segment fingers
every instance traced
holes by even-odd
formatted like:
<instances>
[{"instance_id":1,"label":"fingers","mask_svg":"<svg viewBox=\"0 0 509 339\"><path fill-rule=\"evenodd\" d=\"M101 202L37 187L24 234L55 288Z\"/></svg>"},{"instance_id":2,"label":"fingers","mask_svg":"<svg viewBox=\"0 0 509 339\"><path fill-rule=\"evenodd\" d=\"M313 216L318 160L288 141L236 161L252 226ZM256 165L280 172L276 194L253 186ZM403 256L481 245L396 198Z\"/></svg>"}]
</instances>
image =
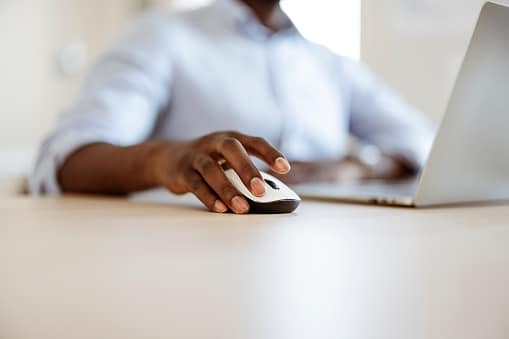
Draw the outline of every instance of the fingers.
<instances>
[{"instance_id":1,"label":"fingers","mask_svg":"<svg viewBox=\"0 0 509 339\"><path fill-rule=\"evenodd\" d=\"M193 171L187 176L186 180L188 189L212 212L220 213L224 213L228 211L228 208L218 197L210 188L202 177L198 173Z\"/></svg>"},{"instance_id":2,"label":"fingers","mask_svg":"<svg viewBox=\"0 0 509 339\"><path fill-rule=\"evenodd\" d=\"M255 196L263 196L266 192L265 186L262 177L260 173L249 157L249 155L239 140L231 137L223 139L218 145L216 152L221 153L230 166L232 167L239 176L243 182Z\"/></svg>"},{"instance_id":3,"label":"fingers","mask_svg":"<svg viewBox=\"0 0 509 339\"><path fill-rule=\"evenodd\" d=\"M274 171L280 174L285 174L289 172L291 168L290 164L286 159L284 155L263 138L247 136L243 135L239 133L234 133L234 137L239 140L248 152L266 162L272 169Z\"/></svg>"},{"instance_id":4,"label":"fingers","mask_svg":"<svg viewBox=\"0 0 509 339\"><path fill-rule=\"evenodd\" d=\"M206 183L233 212L239 214L245 214L249 212L249 205L245 198L240 194L227 178L223 170L215 160L210 156L204 153L196 156L193 166L194 168L201 176Z\"/></svg>"},{"instance_id":5,"label":"fingers","mask_svg":"<svg viewBox=\"0 0 509 339\"><path fill-rule=\"evenodd\" d=\"M187 174L188 189L192 192L212 211L223 212L228 208L238 214L249 213L249 205L246 199L227 178L225 173L218 161L223 161L235 170L246 187L251 191L253 195L261 197L266 193L265 184L262 176L250 158L250 154L259 158L267 163L275 173L284 174L290 172L290 165L283 154L262 138L248 136L235 132L219 132L200 138L189 144L191 146L189 156L184 159L182 167L194 170L192 174ZM189 172L187 169L184 173Z\"/></svg>"}]
</instances>

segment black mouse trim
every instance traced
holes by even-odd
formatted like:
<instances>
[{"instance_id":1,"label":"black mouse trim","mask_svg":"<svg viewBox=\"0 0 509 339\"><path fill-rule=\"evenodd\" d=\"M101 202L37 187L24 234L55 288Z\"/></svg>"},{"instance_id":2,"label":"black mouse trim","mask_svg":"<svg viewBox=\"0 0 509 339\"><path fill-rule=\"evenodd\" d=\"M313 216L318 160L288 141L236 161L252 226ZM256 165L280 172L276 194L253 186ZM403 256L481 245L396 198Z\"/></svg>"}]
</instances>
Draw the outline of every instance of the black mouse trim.
<instances>
[{"instance_id":1,"label":"black mouse trim","mask_svg":"<svg viewBox=\"0 0 509 339\"><path fill-rule=\"evenodd\" d=\"M287 199L269 203L265 203L255 202L249 199L247 199L249 203L250 207L250 214L286 214L294 212L298 208L300 204L300 200Z\"/></svg>"}]
</instances>

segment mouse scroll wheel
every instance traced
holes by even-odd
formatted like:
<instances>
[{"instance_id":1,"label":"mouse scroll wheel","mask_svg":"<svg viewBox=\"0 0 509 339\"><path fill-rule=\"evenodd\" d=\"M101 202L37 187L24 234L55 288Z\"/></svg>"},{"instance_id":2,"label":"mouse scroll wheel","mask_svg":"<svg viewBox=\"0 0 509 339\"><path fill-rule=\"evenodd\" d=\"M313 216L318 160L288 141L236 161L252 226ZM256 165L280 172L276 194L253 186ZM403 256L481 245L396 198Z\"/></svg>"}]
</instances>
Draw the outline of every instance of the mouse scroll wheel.
<instances>
[{"instance_id":1,"label":"mouse scroll wheel","mask_svg":"<svg viewBox=\"0 0 509 339\"><path fill-rule=\"evenodd\" d=\"M265 182L271 187L275 190L279 190L280 189L276 183L270 180L266 179L265 178Z\"/></svg>"}]
</instances>

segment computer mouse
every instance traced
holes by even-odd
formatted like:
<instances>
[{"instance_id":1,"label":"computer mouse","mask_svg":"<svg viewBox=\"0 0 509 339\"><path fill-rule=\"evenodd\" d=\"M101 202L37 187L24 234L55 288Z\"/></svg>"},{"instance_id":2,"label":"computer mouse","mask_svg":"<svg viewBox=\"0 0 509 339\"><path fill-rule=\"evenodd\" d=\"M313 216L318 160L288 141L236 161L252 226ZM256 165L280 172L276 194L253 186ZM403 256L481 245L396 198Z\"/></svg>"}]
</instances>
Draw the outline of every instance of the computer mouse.
<instances>
[{"instance_id":1,"label":"computer mouse","mask_svg":"<svg viewBox=\"0 0 509 339\"><path fill-rule=\"evenodd\" d=\"M261 197L254 196L242 181L236 172L232 169L227 169L225 173L227 177L232 184L247 200L250 206L250 214L284 214L294 212L300 205L301 199L296 193L285 184L276 178L264 172L260 172L265 182L266 194Z\"/></svg>"}]
</instances>

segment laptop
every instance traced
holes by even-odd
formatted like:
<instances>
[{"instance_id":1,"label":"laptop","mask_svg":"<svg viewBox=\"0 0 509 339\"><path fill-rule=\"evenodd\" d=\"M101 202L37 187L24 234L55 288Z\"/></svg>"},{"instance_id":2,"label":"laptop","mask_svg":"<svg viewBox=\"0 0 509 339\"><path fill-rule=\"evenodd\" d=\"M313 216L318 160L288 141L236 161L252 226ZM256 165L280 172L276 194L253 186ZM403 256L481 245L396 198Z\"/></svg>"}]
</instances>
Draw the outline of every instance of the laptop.
<instances>
[{"instance_id":1,"label":"laptop","mask_svg":"<svg viewBox=\"0 0 509 339\"><path fill-rule=\"evenodd\" d=\"M438 205L509 200L509 7L489 2L484 5L457 80L445 114L426 164L418 179L414 181L392 185L376 182L346 185L316 184L300 185L293 187L298 194L306 198L310 198L414 207L422 207Z\"/></svg>"}]
</instances>

